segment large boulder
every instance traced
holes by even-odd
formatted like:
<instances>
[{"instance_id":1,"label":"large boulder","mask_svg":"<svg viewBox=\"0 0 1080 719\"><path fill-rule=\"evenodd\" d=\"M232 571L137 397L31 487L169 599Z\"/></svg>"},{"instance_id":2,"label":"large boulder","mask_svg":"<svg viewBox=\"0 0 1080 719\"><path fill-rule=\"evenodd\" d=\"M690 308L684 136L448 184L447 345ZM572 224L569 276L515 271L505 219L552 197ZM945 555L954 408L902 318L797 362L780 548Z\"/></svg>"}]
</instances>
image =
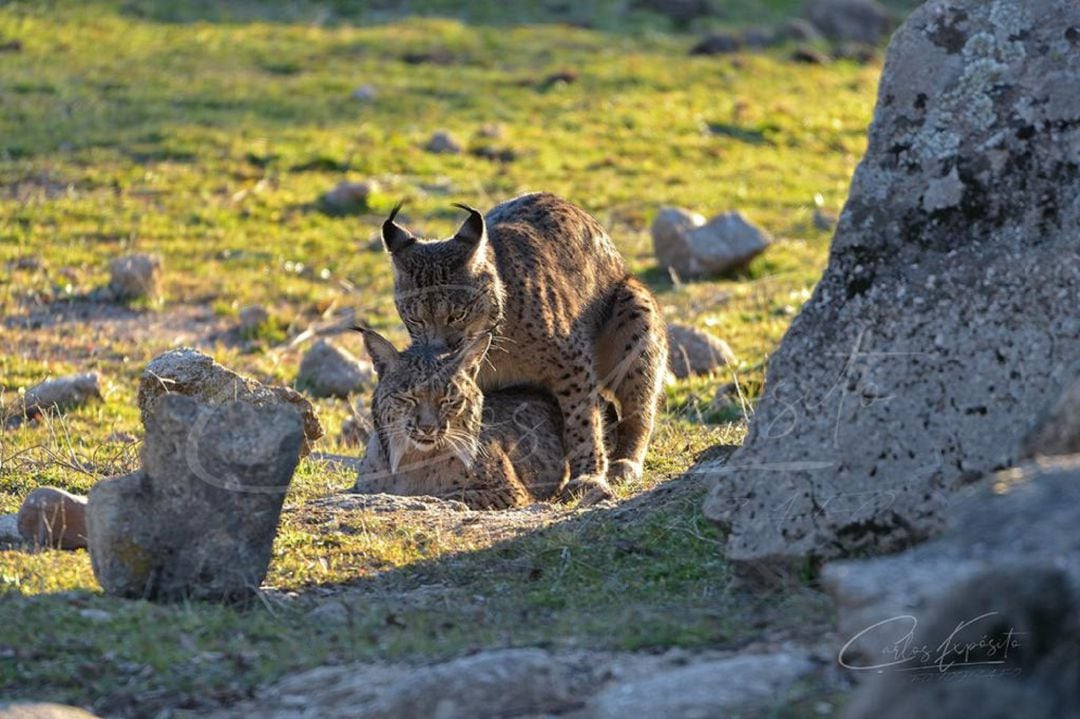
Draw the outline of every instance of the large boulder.
<instances>
[{"instance_id":1,"label":"large boulder","mask_svg":"<svg viewBox=\"0 0 1080 719\"><path fill-rule=\"evenodd\" d=\"M863 633L880 622L901 616L922 616L946 594L984 572L1007 566L1054 566L1066 572L1072 584L1080 589L1080 457L1067 457L1043 466L1031 464L1001 472L955 495L945 519L948 531L941 537L899 554L867 560L847 560L828 563L822 570L822 583L837 602L840 633L852 643L846 649L847 660L862 663L881 656L881 651L906 634L911 627L900 621Z\"/></svg>"},{"instance_id":2,"label":"large boulder","mask_svg":"<svg viewBox=\"0 0 1080 719\"><path fill-rule=\"evenodd\" d=\"M170 393L188 395L211 405L234 401L246 402L256 407L287 406L296 410L303 419L304 435L300 456L307 456L316 440L323 436L324 431L312 405L302 394L288 387L264 385L257 381L234 372L215 362L212 357L191 348L181 348L163 353L151 361L144 370L139 386L137 403L144 423L149 419L150 410L160 396Z\"/></svg>"},{"instance_id":3,"label":"large boulder","mask_svg":"<svg viewBox=\"0 0 1080 719\"><path fill-rule=\"evenodd\" d=\"M141 469L130 475L103 480L90 490L87 514L90 553L94 572L105 591L116 596L162 600L200 599L228 601L246 598L258 589L267 571L282 503L296 466L304 436L300 414L289 405L275 404L260 406L241 400L212 405L178 394L168 394L156 400L146 413Z\"/></svg>"},{"instance_id":4,"label":"large boulder","mask_svg":"<svg viewBox=\"0 0 1080 719\"><path fill-rule=\"evenodd\" d=\"M829 39L837 41L852 41L870 44L877 44L886 38L892 26L892 19L888 10L875 0L809 0L804 5L803 12L806 18Z\"/></svg>"},{"instance_id":5,"label":"large boulder","mask_svg":"<svg viewBox=\"0 0 1080 719\"><path fill-rule=\"evenodd\" d=\"M768 247L772 240L769 235L749 222L738 211L718 215L707 222L703 216L680 208L664 208L657 215L651 229L655 255L660 266L674 270L681 278L688 279L720 275L742 268Z\"/></svg>"},{"instance_id":6,"label":"large boulder","mask_svg":"<svg viewBox=\"0 0 1080 719\"><path fill-rule=\"evenodd\" d=\"M706 503L705 514L729 530L728 556L742 567L773 570L805 566L806 557L831 558L856 552L891 552L937 534L944 528L942 511L951 492L964 481L1015 463L1025 431L1062 391L1080 354L1080 109L1080 58L1068 29L1080 26L1080 5L1048 0L930 1L914 13L893 40L883 74L867 153L856 172L823 279L770 360L765 391L743 447L716 471L718 479Z\"/></svg>"},{"instance_id":7,"label":"large boulder","mask_svg":"<svg viewBox=\"0 0 1080 719\"><path fill-rule=\"evenodd\" d=\"M992 476L956 500L948 515L949 531L938 539L898 555L861 561L849 560L828 564L823 571L824 585L837 601L842 643L838 659L856 675L870 680L847 714L852 719L929 715L937 717L998 716L1075 717L1080 704L1080 515L1080 457L1070 457L1045 466L1029 465Z\"/></svg>"}]
</instances>

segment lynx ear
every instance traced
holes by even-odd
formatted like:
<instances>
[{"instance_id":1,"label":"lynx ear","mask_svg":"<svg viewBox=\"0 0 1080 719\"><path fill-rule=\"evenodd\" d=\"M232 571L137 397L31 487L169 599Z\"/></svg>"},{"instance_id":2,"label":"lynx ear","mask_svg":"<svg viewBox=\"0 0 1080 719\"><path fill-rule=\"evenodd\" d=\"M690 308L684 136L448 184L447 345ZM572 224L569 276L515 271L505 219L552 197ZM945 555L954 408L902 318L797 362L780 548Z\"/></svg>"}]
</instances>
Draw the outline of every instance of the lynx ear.
<instances>
[{"instance_id":1,"label":"lynx ear","mask_svg":"<svg viewBox=\"0 0 1080 719\"><path fill-rule=\"evenodd\" d=\"M473 340L460 349L455 364L455 371L465 373L474 378L478 372L491 344L492 336L489 332Z\"/></svg>"},{"instance_id":2,"label":"lynx ear","mask_svg":"<svg viewBox=\"0 0 1080 719\"><path fill-rule=\"evenodd\" d=\"M467 246L471 255L484 241L486 234L486 229L483 215L477 210L466 205L454 203L454 206L469 212L469 215L452 239Z\"/></svg>"},{"instance_id":3,"label":"lynx ear","mask_svg":"<svg viewBox=\"0 0 1080 719\"><path fill-rule=\"evenodd\" d=\"M383 377L396 368L400 360L398 351L390 342L372 329L365 327L353 327L362 333L366 351L372 360L373 365L378 376Z\"/></svg>"},{"instance_id":4,"label":"lynx ear","mask_svg":"<svg viewBox=\"0 0 1080 719\"><path fill-rule=\"evenodd\" d=\"M382 238L385 246L391 254L395 254L414 244L417 240L411 233L397 224L395 219L403 205L403 201L396 204L387 220L383 223L382 230Z\"/></svg>"}]
</instances>

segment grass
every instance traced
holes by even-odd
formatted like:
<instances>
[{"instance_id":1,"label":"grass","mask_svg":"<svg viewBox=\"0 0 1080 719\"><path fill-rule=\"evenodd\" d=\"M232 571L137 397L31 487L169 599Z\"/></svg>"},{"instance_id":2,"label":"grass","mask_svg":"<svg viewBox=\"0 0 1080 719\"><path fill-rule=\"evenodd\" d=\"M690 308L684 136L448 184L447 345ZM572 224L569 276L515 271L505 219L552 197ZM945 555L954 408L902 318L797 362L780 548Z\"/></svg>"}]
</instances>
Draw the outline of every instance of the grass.
<instances>
[{"instance_id":1,"label":"grass","mask_svg":"<svg viewBox=\"0 0 1080 719\"><path fill-rule=\"evenodd\" d=\"M632 269L653 286L671 319L691 322L726 338L740 360L733 373L751 403L760 392L765 362L823 270L829 237L812 223L816 195L837 212L862 149L880 66L839 62L819 67L792 64L785 48L719 58L688 57L694 39L654 14L614 2L458 5L435 0L409 4L422 16L404 17L391 4L307 3L11 2L0 5L0 40L18 38L23 50L0 56L0 332L0 400L10 406L20 391L50 376L95 369L105 378L105 400L43 423L0 432L0 511L12 512L30 489L47 483L83 493L97 480L135 467L140 427L134 401L138 376L148 359L178 343L197 342L225 364L268 381L293 383L301 350L286 343L302 330L351 310L400 342L405 337L392 309L388 260L369 243L393 202L406 199L405 224L431 235L449 233L461 218L451 201L485 208L526 190L553 190L590 210L608 227ZM85 552L0 552L0 696L75 702L118 717L193 709L248 696L255 686L302 667L361 659L426 660L487 646L539 645L634 649L737 646L767 631L797 637L829 624L829 607L811 587L757 596L732 587L715 531L699 514L703 487L691 477L673 481L710 445L739 443L745 418L710 405L723 376L673 383L641 485L622 489L622 509L554 512L540 525L502 531L497 522L468 527L417 516L313 508L307 501L348 487L353 477L311 460L302 461L283 515L264 604L248 609L119 601L101 595ZM738 276L700 284L676 282L655 267L647 227L665 204L710 214L737 208L776 236L775 244ZM88 300L107 281L108 258L130 251L156 251L166 259L166 295L160 307L115 308ZM375 179L382 188L360 213L323 213L318 198L341 180ZM775 23L793 11L795 1L731 2L724 23ZM349 409L340 401L315 402L330 434L321 449L345 453L334 437ZM433 155L422 146L440 128L462 138L465 154ZM265 306L270 319L240 337L233 329L242 307ZM328 598L346 605L346 624L325 623L307 613ZM376 88L374 100L349 99L360 84ZM577 78L569 84L545 81L563 71ZM588 17L592 29L567 25Z\"/></svg>"}]
</instances>

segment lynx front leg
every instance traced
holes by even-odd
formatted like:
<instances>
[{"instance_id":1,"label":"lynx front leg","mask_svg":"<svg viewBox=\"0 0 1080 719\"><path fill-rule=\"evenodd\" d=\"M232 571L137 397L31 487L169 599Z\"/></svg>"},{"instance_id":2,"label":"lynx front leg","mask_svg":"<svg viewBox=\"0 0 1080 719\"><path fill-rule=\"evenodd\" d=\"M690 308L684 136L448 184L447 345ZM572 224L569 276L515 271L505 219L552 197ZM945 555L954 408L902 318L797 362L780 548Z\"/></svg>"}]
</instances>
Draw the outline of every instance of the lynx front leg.
<instances>
[{"instance_id":1,"label":"lynx front leg","mask_svg":"<svg viewBox=\"0 0 1080 719\"><path fill-rule=\"evenodd\" d=\"M603 443L603 414L601 410L599 390L594 373L590 367L583 366L573 373L568 373L554 386L563 419L563 438L571 478L561 493L564 498L580 498L583 503L590 504L612 497L612 492L606 480L607 460Z\"/></svg>"},{"instance_id":2,"label":"lynx front leg","mask_svg":"<svg viewBox=\"0 0 1080 719\"><path fill-rule=\"evenodd\" d=\"M615 483L639 479L642 474L643 464L661 398L668 353L665 323L655 300L648 288L635 278L630 277L615 291L609 320L601 332L596 346L600 384L611 391L618 403L621 418L616 431L617 442L612 454L608 478Z\"/></svg>"}]
</instances>

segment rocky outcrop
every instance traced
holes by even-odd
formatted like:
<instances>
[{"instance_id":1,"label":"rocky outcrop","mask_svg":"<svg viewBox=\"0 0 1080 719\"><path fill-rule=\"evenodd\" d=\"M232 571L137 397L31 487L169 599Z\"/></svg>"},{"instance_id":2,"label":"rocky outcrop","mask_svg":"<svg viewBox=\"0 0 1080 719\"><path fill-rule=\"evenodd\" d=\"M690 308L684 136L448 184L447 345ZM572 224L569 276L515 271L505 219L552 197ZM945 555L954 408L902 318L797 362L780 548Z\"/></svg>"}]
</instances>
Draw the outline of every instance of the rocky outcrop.
<instances>
[{"instance_id":1,"label":"rocky outcrop","mask_svg":"<svg viewBox=\"0 0 1080 719\"><path fill-rule=\"evenodd\" d=\"M852 719L922 715L958 719L969 716L1073 717L1080 704L1080 505L1080 458L1075 456L1001 472L956 497L948 515L949 530L942 537L894 557L830 563L823 570L823 584L837 601L842 642L839 663L869 681L847 714Z\"/></svg>"},{"instance_id":2,"label":"rocky outcrop","mask_svg":"<svg viewBox=\"0 0 1080 719\"><path fill-rule=\"evenodd\" d=\"M140 381L137 400L144 424L147 422L151 408L160 396L170 393L186 395L212 405L233 401L241 401L257 407L287 406L296 410L303 419L304 435L300 456L307 456L314 442L323 436L324 431L310 402L300 393L290 388L264 385L253 379L242 376L215 362L212 357L191 348L181 348L159 355L146 366Z\"/></svg>"},{"instance_id":3,"label":"rocky outcrop","mask_svg":"<svg viewBox=\"0 0 1080 719\"><path fill-rule=\"evenodd\" d=\"M719 477L707 501L705 514L729 530L728 556L743 567L770 570L804 566L807 557L830 558L857 552L891 552L942 532L947 498L961 483L1017 462L1023 433L1062 391L1080 348L1080 98L1080 56L1069 28L1080 26L1080 5L1046 0L941 0L921 6L895 36L884 69L868 150L857 171L832 247L827 272L769 362L765 392L753 418L745 444L724 467L698 467Z\"/></svg>"},{"instance_id":4,"label":"rocky outcrop","mask_svg":"<svg viewBox=\"0 0 1080 719\"><path fill-rule=\"evenodd\" d=\"M231 601L248 597L260 586L268 567L282 503L297 463L304 436L300 415L289 404L259 404L246 400L227 401L213 406L176 393L163 395L144 409L146 434L141 450L142 468L133 474L100 481L90 490L87 514L90 554L95 575L107 593L125 597L164 600L198 599Z\"/></svg>"},{"instance_id":5,"label":"rocky outcrop","mask_svg":"<svg viewBox=\"0 0 1080 719\"><path fill-rule=\"evenodd\" d=\"M879 43L886 38L892 26L892 19L887 9L875 0L808 0L803 9L804 16L830 40L841 41L852 41L869 44Z\"/></svg>"}]
</instances>

